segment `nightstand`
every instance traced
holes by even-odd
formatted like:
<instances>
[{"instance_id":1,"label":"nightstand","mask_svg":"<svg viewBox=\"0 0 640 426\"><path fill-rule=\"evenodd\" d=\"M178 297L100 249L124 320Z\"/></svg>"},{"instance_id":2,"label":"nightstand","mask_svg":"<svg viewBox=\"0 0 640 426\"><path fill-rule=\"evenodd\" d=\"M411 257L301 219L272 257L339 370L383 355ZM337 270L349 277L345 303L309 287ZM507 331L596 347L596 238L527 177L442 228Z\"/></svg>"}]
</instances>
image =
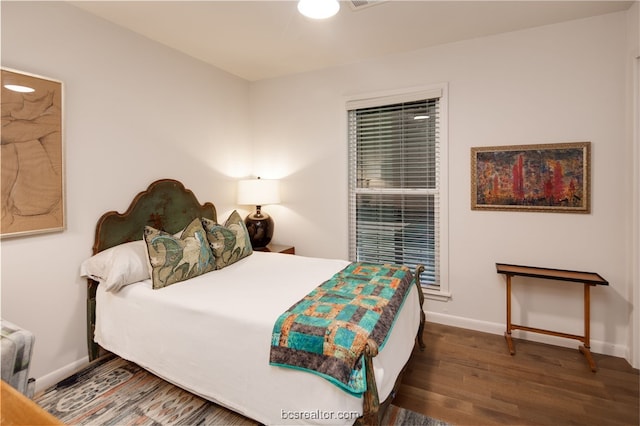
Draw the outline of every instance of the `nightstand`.
<instances>
[{"instance_id":1,"label":"nightstand","mask_svg":"<svg viewBox=\"0 0 640 426\"><path fill-rule=\"evenodd\" d=\"M258 248L254 248L255 251L269 252L278 253L290 254L295 255L295 248L296 247L287 245L275 244L270 243L266 247Z\"/></svg>"}]
</instances>

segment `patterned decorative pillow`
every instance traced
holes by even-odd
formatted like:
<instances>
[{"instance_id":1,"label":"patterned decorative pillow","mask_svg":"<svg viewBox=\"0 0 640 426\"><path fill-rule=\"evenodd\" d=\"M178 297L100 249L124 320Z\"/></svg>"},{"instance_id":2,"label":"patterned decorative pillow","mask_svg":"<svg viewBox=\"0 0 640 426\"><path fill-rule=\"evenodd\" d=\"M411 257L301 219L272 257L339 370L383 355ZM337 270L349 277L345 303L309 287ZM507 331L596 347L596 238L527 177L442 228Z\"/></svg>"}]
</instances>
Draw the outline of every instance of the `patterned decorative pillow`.
<instances>
[{"instance_id":1,"label":"patterned decorative pillow","mask_svg":"<svg viewBox=\"0 0 640 426\"><path fill-rule=\"evenodd\" d=\"M179 237L167 233L148 226L144 230L144 238L146 242L152 271L151 276L154 290L206 273L215 269L214 258L208 244L206 234L199 219L196 218L183 230Z\"/></svg>"},{"instance_id":2,"label":"patterned decorative pillow","mask_svg":"<svg viewBox=\"0 0 640 426\"><path fill-rule=\"evenodd\" d=\"M214 256L216 269L221 269L234 263L243 258L252 254L253 252L249 235L243 220L235 209L223 225L218 224L209 219L203 218L201 220L206 233L210 248Z\"/></svg>"}]
</instances>

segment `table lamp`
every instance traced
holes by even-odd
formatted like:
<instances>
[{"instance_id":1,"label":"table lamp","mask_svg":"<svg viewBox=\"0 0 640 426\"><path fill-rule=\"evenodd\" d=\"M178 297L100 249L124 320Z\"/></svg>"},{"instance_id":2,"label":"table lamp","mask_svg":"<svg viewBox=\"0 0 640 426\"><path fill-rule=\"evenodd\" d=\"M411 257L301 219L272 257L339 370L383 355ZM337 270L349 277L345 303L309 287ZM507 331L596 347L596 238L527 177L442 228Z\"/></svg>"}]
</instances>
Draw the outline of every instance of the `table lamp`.
<instances>
[{"instance_id":1,"label":"table lamp","mask_svg":"<svg viewBox=\"0 0 640 426\"><path fill-rule=\"evenodd\" d=\"M273 235L274 227L274 220L266 213L262 212L261 207L267 204L276 204L280 202L279 186L277 180L267 179L258 179L239 180L238 185L237 203L241 205L256 205L256 211L250 214L245 218L245 222L251 241L253 248L262 248L268 245Z\"/></svg>"}]
</instances>

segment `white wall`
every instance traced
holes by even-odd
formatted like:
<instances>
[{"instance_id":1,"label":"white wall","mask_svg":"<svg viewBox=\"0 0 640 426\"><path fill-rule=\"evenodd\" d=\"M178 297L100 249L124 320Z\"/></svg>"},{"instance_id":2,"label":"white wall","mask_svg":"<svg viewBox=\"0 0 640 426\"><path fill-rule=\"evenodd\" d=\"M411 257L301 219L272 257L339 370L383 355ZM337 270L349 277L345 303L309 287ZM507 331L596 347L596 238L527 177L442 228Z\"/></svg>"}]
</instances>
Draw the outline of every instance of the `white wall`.
<instances>
[{"instance_id":1,"label":"white wall","mask_svg":"<svg viewBox=\"0 0 640 426\"><path fill-rule=\"evenodd\" d=\"M268 206L276 221L275 241L294 244L299 255L348 257L347 211L347 147L345 97L445 82L449 84L449 273L452 298L449 302L426 301L430 320L500 333L505 330L505 278L495 272L495 262L501 262L598 272L611 282L611 286L592 289L591 343L594 351L628 357L629 316L632 308L629 246L630 238L632 166L628 160L632 150L627 138L627 37L627 16L624 12L450 44L317 72L253 83L251 97L256 169L282 177L286 193L282 206ZM592 141L592 214L578 214L470 211L470 148L476 146L569 142ZM516 278L514 282L513 322L582 335L582 285ZM563 339L559 343L577 348L577 342ZM532 335L537 340L550 340L546 336Z\"/></svg>"},{"instance_id":2,"label":"white wall","mask_svg":"<svg viewBox=\"0 0 640 426\"><path fill-rule=\"evenodd\" d=\"M634 284L630 289L629 298L635 304L630 316L629 338L630 342L630 359L633 366L640 367L640 241L640 2L635 2L629 11L628 16L627 30L629 63L628 70L628 86L632 89L628 91L628 138L632 147L632 155L630 159L634 173L631 185L632 191L633 212L631 218L632 240L629 252L633 268L630 272L631 279Z\"/></svg>"},{"instance_id":3,"label":"white wall","mask_svg":"<svg viewBox=\"0 0 640 426\"><path fill-rule=\"evenodd\" d=\"M31 374L45 382L86 361L85 322L86 281L79 277L79 264L90 255L97 217L108 210L124 211L135 194L158 178L178 178L203 201L214 200L223 219L235 205L235 177L250 173L248 104L249 86L247 82L126 31L62 2L2 2L2 65L64 81L64 125L67 231L2 241L2 317L34 332L36 339ZM38 388L46 384L39 380Z\"/></svg>"}]
</instances>

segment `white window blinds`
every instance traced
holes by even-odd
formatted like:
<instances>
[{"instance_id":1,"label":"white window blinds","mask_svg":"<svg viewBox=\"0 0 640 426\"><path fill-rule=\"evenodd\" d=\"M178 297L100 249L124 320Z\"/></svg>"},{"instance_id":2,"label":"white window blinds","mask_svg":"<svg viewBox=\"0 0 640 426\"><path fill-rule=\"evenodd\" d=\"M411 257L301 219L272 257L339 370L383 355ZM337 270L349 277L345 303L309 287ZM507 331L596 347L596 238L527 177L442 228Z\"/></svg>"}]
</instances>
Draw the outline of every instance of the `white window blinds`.
<instances>
[{"instance_id":1,"label":"white window blinds","mask_svg":"<svg viewBox=\"0 0 640 426\"><path fill-rule=\"evenodd\" d=\"M440 162L439 129L441 92L412 94L401 100L396 96L375 100L369 99L347 103L348 117L350 164L349 168L350 224L350 256L352 260L367 262L388 262L407 265L413 268L418 264L426 266L421 278L422 285L437 291L440 287L439 261L440 241L439 228L440 212L440 189L439 184Z\"/></svg>"}]
</instances>

